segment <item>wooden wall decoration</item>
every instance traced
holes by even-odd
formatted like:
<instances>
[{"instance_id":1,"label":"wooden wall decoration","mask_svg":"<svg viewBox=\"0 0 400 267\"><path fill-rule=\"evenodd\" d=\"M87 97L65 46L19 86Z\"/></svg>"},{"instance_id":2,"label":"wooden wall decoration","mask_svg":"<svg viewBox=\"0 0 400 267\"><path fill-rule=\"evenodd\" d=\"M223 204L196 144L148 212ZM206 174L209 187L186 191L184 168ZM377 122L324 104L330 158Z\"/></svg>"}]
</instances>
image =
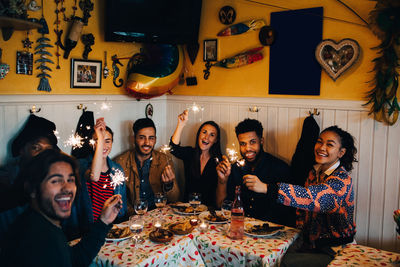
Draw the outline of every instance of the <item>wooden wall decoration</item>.
<instances>
[{"instance_id":1,"label":"wooden wall decoration","mask_svg":"<svg viewBox=\"0 0 400 267\"><path fill-rule=\"evenodd\" d=\"M331 39L327 39L319 43L315 51L315 56L317 60L321 66L334 81L341 75L351 67L355 64L359 57L360 51L360 47L356 40L350 39L344 39L337 43Z\"/></svg>"}]
</instances>

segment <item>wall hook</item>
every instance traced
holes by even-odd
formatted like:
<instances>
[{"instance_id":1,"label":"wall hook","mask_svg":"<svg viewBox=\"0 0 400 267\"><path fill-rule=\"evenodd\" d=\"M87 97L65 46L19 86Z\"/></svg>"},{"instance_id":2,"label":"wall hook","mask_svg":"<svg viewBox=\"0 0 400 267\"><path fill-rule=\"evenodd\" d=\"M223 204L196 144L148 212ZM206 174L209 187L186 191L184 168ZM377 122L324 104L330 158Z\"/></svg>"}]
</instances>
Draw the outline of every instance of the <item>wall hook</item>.
<instances>
[{"instance_id":1,"label":"wall hook","mask_svg":"<svg viewBox=\"0 0 400 267\"><path fill-rule=\"evenodd\" d=\"M86 111L87 109L87 107L82 104L79 104L77 107L78 110Z\"/></svg>"},{"instance_id":2,"label":"wall hook","mask_svg":"<svg viewBox=\"0 0 400 267\"><path fill-rule=\"evenodd\" d=\"M38 113L41 111L41 108L37 108L37 106L35 105L33 105L30 110L29 110L31 114Z\"/></svg>"},{"instance_id":3,"label":"wall hook","mask_svg":"<svg viewBox=\"0 0 400 267\"><path fill-rule=\"evenodd\" d=\"M320 115L320 111L319 113L318 109L314 108L312 112L310 109L309 114L309 115L313 115L318 116Z\"/></svg>"},{"instance_id":4,"label":"wall hook","mask_svg":"<svg viewBox=\"0 0 400 267\"><path fill-rule=\"evenodd\" d=\"M248 111L249 110L251 112L259 112L261 108L256 106L252 106L254 107L249 107Z\"/></svg>"}]
</instances>

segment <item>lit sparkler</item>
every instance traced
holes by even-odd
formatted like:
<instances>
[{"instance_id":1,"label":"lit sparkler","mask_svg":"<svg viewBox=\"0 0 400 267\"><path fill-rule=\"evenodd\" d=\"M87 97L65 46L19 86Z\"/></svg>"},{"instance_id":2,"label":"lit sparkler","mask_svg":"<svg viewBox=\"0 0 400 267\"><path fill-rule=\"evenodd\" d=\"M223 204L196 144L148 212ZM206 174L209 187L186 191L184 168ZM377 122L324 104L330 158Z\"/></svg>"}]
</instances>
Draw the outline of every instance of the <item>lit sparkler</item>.
<instances>
[{"instance_id":1,"label":"lit sparkler","mask_svg":"<svg viewBox=\"0 0 400 267\"><path fill-rule=\"evenodd\" d=\"M101 105L100 109L103 111L103 110L110 111L112 106L110 102L102 102Z\"/></svg>"},{"instance_id":2,"label":"lit sparkler","mask_svg":"<svg viewBox=\"0 0 400 267\"><path fill-rule=\"evenodd\" d=\"M203 111L204 109L204 107L198 105L194 102L188 109L194 111L192 112L196 113L200 111Z\"/></svg>"},{"instance_id":3,"label":"lit sparkler","mask_svg":"<svg viewBox=\"0 0 400 267\"><path fill-rule=\"evenodd\" d=\"M238 156L238 152L234 149L227 148L226 150L228 158L231 164L233 164L238 161L239 157Z\"/></svg>"},{"instance_id":4,"label":"lit sparkler","mask_svg":"<svg viewBox=\"0 0 400 267\"><path fill-rule=\"evenodd\" d=\"M170 146L166 144L165 144L161 146L160 151L166 155L167 159L167 164L170 165L170 160L167 154L172 150L171 146Z\"/></svg>"},{"instance_id":5,"label":"lit sparkler","mask_svg":"<svg viewBox=\"0 0 400 267\"><path fill-rule=\"evenodd\" d=\"M235 164L239 167L243 167L245 164L245 159L239 159L239 157L238 152L234 149L227 148L226 150L229 161L231 164Z\"/></svg>"},{"instance_id":6,"label":"lit sparkler","mask_svg":"<svg viewBox=\"0 0 400 267\"><path fill-rule=\"evenodd\" d=\"M82 137L78 134L71 134L68 140L64 141L64 146L70 146L73 148L71 149L81 148L83 146L84 142Z\"/></svg>"},{"instance_id":7,"label":"lit sparkler","mask_svg":"<svg viewBox=\"0 0 400 267\"><path fill-rule=\"evenodd\" d=\"M91 139L90 138L89 143L92 147L96 144L96 141L93 139Z\"/></svg>"},{"instance_id":8,"label":"lit sparkler","mask_svg":"<svg viewBox=\"0 0 400 267\"><path fill-rule=\"evenodd\" d=\"M112 187L113 186L114 189L118 186L123 184L127 179L127 178L121 170L115 168L114 173L110 173L111 181L110 183Z\"/></svg>"},{"instance_id":9,"label":"lit sparkler","mask_svg":"<svg viewBox=\"0 0 400 267\"><path fill-rule=\"evenodd\" d=\"M56 130L53 131L53 132L57 139L58 141L60 139L59 132Z\"/></svg>"}]
</instances>

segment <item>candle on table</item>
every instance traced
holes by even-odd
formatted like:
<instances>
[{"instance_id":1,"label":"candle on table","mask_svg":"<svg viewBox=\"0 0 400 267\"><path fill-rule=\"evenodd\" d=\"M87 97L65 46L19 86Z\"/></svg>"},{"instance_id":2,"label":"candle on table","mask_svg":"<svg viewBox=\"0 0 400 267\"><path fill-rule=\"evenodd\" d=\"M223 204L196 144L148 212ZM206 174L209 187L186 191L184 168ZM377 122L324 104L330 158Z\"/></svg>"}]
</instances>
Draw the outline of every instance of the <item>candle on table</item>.
<instances>
[{"instance_id":1,"label":"candle on table","mask_svg":"<svg viewBox=\"0 0 400 267\"><path fill-rule=\"evenodd\" d=\"M207 222L203 221L202 221L199 226L200 231L202 232L206 232L208 228L208 226Z\"/></svg>"}]
</instances>

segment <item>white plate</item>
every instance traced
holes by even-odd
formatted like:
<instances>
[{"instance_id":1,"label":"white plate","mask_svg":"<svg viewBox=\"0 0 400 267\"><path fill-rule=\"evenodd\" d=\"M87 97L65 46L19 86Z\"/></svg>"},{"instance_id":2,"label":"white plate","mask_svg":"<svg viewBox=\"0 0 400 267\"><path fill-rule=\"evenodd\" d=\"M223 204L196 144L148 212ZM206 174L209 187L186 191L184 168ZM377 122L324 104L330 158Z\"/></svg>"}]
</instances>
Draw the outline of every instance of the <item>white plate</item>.
<instances>
[{"instance_id":1,"label":"white plate","mask_svg":"<svg viewBox=\"0 0 400 267\"><path fill-rule=\"evenodd\" d=\"M106 236L105 240L107 241L110 241L117 242L125 240L130 238L133 237L133 233L131 233L127 236L126 236L118 238L107 238ZM114 227L123 228L127 227L127 225L114 225Z\"/></svg>"},{"instance_id":2,"label":"white plate","mask_svg":"<svg viewBox=\"0 0 400 267\"><path fill-rule=\"evenodd\" d=\"M256 222L252 221L254 222L245 222L244 231L245 234L252 237L257 237L261 238L270 237L275 235L284 230L286 228L276 230L271 232L267 234L257 234L249 232L248 229L251 229L252 226L257 225L261 225L265 222ZM273 224L269 224L272 226L278 226Z\"/></svg>"},{"instance_id":3,"label":"white plate","mask_svg":"<svg viewBox=\"0 0 400 267\"><path fill-rule=\"evenodd\" d=\"M199 210L200 208L200 210L193 212L189 213L185 212L182 212L175 208L173 208L173 211L178 214L181 215L198 215L203 212L207 210L207 206L206 206L202 204L200 204L198 208ZM182 206L188 207L191 205L188 203L181 203L183 204L179 204L177 205Z\"/></svg>"},{"instance_id":4,"label":"white plate","mask_svg":"<svg viewBox=\"0 0 400 267\"><path fill-rule=\"evenodd\" d=\"M206 220L208 223L213 224L224 224L229 222L229 219L228 219L224 221L214 222L216 221L211 221L207 220L207 218L210 214L209 211L204 211L206 212L202 212L199 216L200 219L202 220ZM225 217L221 211L216 211L216 214L219 216Z\"/></svg>"}]
</instances>

